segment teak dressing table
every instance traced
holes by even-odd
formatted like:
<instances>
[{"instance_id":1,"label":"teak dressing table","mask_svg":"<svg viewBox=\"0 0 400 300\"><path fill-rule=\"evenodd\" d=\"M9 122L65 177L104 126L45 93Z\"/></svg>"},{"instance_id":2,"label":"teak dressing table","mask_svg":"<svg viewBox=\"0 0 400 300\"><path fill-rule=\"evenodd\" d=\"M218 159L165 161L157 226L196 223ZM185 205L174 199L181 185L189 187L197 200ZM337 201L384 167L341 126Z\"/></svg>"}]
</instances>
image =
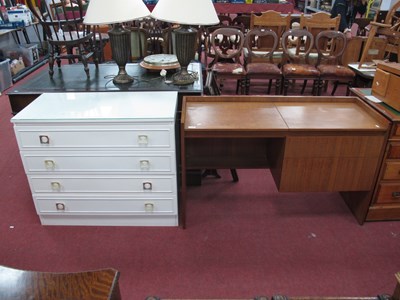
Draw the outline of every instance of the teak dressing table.
<instances>
[{"instance_id":1,"label":"teak dressing table","mask_svg":"<svg viewBox=\"0 0 400 300\"><path fill-rule=\"evenodd\" d=\"M370 203L373 190L382 159L388 134L389 121L356 97L300 97L270 96L185 96L183 100L181 128L182 195L180 209L180 225L186 227L186 171L192 169L225 168L269 168L280 192L341 192L342 196L360 224L364 222Z\"/></svg>"}]
</instances>

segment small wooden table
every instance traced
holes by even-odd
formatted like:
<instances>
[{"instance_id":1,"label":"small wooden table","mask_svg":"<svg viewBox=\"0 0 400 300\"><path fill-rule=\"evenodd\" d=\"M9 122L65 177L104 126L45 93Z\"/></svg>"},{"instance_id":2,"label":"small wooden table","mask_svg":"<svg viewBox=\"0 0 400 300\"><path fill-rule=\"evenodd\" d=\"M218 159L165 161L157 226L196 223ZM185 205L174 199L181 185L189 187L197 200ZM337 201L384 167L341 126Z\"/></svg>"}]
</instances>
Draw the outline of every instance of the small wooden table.
<instances>
[{"instance_id":1,"label":"small wooden table","mask_svg":"<svg viewBox=\"0 0 400 300\"><path fill-rule=\"evenodd\" d=\"M340 192L360 224L364 223L383 155L388 134L389 122L357 97L298 97L276 96L246 96L192 97L186 96L183 101L181 124L182 195L180 208L181 226L186 227L186 173L187 169L254 168L269 168L279 191L284 192Z\"/></svg>"},{"instance_id":2,"label":"small wooden table","mask_svg":"<svg viewBox=\"0 0 400 300\"><path fill-rule=\"evenodd\" d=\"M76 299L119 300L121 299L118 281L119 279L119 271L112 269L105 269L92 271L71 273L61 273L41 272L21 270L0 266L0 299L4 300L25 299L45 300L56 299Z\"/></svg>"}]
</instances>

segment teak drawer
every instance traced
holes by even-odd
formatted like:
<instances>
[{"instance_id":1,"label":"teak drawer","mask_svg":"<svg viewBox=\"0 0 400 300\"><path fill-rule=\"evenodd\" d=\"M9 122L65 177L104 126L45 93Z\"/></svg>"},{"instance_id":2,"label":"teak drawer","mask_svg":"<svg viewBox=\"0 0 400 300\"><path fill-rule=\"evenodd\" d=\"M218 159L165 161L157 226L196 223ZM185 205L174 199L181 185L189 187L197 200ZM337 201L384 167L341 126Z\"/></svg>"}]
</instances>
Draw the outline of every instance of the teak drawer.
<instances>
[{"instance_id":1,"label":"teak drawer","mask_svg":"<svg viewBox=\"0 0 400 300\"><path fill-rule=\"evenodd\" d=\"M396 203L400 204L400 183L392 184L386 184L382 183L384 184L379 184L377 197L376 198L376 203L383 204L392 203Z\"/></svg>"},{"instance_id":2,"label":"teak drawer","mask_svg":"<svg viewBox=\"0 0 400 300\"><path fill-rule=\"evenodd\" d=\"M389 159L400 159L400 143L390 143L389 145L387 157Z\"/></svg>"},{"instance_id":3,"label":"teak drawer","mask_svg":"<svg viewBox=\"0 0 400 300\"><path fill-rule=\"evenodd\" d=\"M383 178L385 180L400 180L400 162L386 162L385 167Z\"/></svg>"}]
</instances>

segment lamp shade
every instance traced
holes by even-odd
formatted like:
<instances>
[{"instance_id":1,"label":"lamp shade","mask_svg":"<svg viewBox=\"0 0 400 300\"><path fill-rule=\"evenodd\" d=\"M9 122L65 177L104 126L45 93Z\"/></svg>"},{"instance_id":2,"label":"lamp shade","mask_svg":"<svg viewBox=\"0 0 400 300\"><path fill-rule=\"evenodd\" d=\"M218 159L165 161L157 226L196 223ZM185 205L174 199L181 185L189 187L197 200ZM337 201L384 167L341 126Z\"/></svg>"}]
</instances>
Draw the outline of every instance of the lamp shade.
<instances>
[{"instance_id":1,"label":"lamp shade","mask_svg":"<svg viewBox=\"0 0 400 300\"><path fill-rule=\"evenodd\" d=\"M177 23L183 25L211 25L218 24L219 20L214 6L211 0L158 0L158 2L153 10L151 14L152 17L159 20L173 23Z\"/></svg>"},{"instance_id":2,"label":"lamp shade","mask_svg":"<svg viewBox=\"0 0 400 300\"><path fill-rule=\"evenodd\" d=\"M99 25L104 24L111 24L125 22L149 16L150 12L147 7L142 0L90 0L84 20L85 24Z\"/></svg>"}]
</instances>

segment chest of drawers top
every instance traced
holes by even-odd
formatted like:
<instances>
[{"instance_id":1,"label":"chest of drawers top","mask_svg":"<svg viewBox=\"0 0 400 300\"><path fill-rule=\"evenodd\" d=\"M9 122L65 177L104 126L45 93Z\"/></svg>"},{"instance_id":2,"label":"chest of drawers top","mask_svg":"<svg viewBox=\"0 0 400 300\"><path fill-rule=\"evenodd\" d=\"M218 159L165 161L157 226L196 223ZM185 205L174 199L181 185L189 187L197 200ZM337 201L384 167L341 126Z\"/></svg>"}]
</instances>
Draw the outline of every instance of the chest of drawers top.
<instances>
[{"instance_id":1,"label":"chest of drawers top","mask_svg":"<svg viewBox=\"0 0 400 300\"><path fill-rule=\"evenodd\" d=\"M76 123L89 122L116 122L120 123L129 122L141 122L139 123L152 122L169 121L174 120L176 110L177 96L177 92L109 92L105 93L47 93L41 95L24 109L11 119L11 122L20 124L27 123L56 122Z\"/></svg>"}]
</instances>

